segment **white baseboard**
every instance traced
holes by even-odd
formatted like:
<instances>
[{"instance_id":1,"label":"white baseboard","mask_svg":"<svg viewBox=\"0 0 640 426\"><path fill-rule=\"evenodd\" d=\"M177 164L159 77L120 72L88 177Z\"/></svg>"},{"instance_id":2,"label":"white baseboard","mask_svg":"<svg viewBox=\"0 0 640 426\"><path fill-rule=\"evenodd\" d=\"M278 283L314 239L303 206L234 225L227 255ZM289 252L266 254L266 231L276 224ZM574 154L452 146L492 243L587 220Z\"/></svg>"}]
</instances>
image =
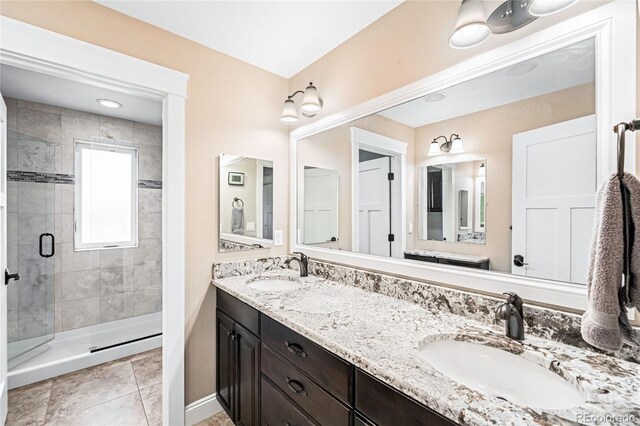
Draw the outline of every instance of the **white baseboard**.
<instances>
[{"instance_id":1,"label":"white baseboard","mask_svg":"<svg viewBox=\"0 0 640 426\"><path fill-rule=\"evenodd\" d=\"M191 426L214 415L223 410L223 408L217 400L215 392L190 404L185 407L185 426Z\"/></svg>"}]
</instances>

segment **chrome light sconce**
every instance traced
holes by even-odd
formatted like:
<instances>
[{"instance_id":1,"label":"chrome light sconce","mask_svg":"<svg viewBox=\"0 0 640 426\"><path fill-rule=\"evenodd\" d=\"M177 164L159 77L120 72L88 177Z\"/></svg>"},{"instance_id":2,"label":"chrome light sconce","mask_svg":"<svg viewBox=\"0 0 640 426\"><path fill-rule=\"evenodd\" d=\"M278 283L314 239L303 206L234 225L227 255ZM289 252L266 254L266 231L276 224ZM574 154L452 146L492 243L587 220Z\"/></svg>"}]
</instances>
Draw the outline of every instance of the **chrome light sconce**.
<instances>
[{"instance_id":1,"label":"chrome light sconce","mask_svg":"<svg viewBox=\"0 0 640 426\"><path fill-rule=\"evenodd\" d=\"M508 0L495 9L488 18L483 0L462 0L458 12L454 31L449 40L449 45L453 48L463 49L476 46L488 39L491 34L502 34L514 31L534 21L539 17L546 16L562 11L574 4L579 0Z\"/></svg>"},{"instance_id":2,"label":"chrome light sconce","mask_svg":"<svg viewBox=\"0 0 640 426\"><path fill-rule=\"evenodd\" d=\"M463 142L459 135L454 133L448 138L442 135L435 138L433 140L429 147L428 156L433 156L440 155L444 153L456 154L464 152ZM442 138L445 141L441 144L437 141Z\"/></svg>"},{"instance_id":3,"label":"chrome light sconce","mask_svg":"<svg viewBox=\"0 0 640 426\"><path fill-rule=\"evenodd\" d=\"M293 99L297 94L303 94L302 104L300 107L300 111L302 115L309 118L314 116L321 111L323 104L323 100L319 95L316 87L310 82L305 91L299 90L295 92L286 99L283 106L280 122L284 124L291 124L295 123L299 120L297 108Z\"/></svg>"}]
</instances>

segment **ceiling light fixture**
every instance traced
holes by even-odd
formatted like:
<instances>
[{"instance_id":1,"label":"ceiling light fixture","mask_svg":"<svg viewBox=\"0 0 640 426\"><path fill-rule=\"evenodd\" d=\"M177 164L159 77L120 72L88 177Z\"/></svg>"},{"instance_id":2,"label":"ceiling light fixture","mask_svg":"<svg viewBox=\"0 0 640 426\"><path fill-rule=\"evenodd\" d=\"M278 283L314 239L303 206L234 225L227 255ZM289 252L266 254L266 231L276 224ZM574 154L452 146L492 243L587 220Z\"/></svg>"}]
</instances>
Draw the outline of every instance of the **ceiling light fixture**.
<instances>
[{"instance_id":1,"label":"ceiling light fixture","mask_svg":"<svg viewBox=\"0 0 640 426\"><path fill-rule=\"evenodd\" d=\"M299 90L295 92L286 99L284 103L280 121L284 124L291 124L296 123L299 119L295 103L293 99L297 94L303 94L302 104L300 110L303 116L308 117L312 117L321 111L323 104L323 100L319 95L316 87L310 82L305 91Z\"/></svg>"},{"instance_id":2,"label":"ceiling light fixture","mask_svg":"<svg viewBox=\"0 0 640 426\"><path fill-rule=\"evenodd\" d=\"M429 147L428 156L432 156L439 155L443 153L447 153L454 154L463 153L464 149L462 140L459 135L454 133L448 138L442 135L435 138L433 140ZM441 144L437 141L441 138L443 138L445 142Z\"/></svg>"},{"instance_id":3,"label":"ceiling light fixture","mask_svg":"<svg viewBox=\"0 0 640 426\"><path fill-rule=\"evenodd\" d=\"M539 17L542 16L547 16L565 10L574 4L579 0L530 0L528 6L528 12L533 16Z\"/></svg>"},{"instance_id":4,"label":"ceiling light fixture","mask_svg":"<svg viewBox=\"0 0 640 426\"><path fill-rule=\"evenodd\" d=\"M447 96L448 95L444 92L439 92L431 94L430 94L422 98L425 102L438 102L444 100Z\"/></svg>"},{"instance_id":5,"label":"ceiling light fixture","mask_svg":"<svg viewBox=\"0 0 640 426\"><path fill-rule=\"evenodd\" d=\"M122 104L116 101L108 99L96 99L96 102L101 105L105 107L114 109L118 108L122 108Z\"/></svg>"},{"instance_id":6,"label":"ceiling light fixture","mask_svg":"<svg viewBox=\"0 0 640 426\"><path fill-rule=\"evenodd\" d=\"M483 0L463 0L459 8L454 31L449 40L449 45L454 48L468 48L479 45L487 39L491 34L491 29L488 24L485 6Z\"/></svg>"}]
</instances>

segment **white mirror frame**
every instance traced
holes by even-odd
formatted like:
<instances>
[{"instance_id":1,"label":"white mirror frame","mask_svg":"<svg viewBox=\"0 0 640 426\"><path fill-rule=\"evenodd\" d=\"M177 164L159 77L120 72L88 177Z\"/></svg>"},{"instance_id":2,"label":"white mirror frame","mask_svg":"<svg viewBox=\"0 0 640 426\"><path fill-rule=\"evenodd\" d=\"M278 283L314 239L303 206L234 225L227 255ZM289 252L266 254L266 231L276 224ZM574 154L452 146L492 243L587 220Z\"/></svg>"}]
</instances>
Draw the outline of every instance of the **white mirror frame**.
<instances>
[{"instance_id":1,"label":"white mirror frame","mask_svg":"<svg viewBox=\"0 0 640 426\"><path fill-rule=\"evenodd\" d=\"M297 141L313 135L348 123L383 110L447 88L532 58L593 37L596 45L596 96L598 163L597 177L599 183L615 169L616 150L613 129L614 123L631 120L635 116L636 82L636 18L635 1L617 0L488 52L481 54L421 80L294 130L290 135L290 251L303 251L312 258L444 285L477 292L499 294L508 291L515 291L527 301L583 311L587 305L586 286L495 272L394 259L302 245L297 243ZM625 165L626 170L635 172L635 144L628 144Z\"/></svg>"}]
</instances>

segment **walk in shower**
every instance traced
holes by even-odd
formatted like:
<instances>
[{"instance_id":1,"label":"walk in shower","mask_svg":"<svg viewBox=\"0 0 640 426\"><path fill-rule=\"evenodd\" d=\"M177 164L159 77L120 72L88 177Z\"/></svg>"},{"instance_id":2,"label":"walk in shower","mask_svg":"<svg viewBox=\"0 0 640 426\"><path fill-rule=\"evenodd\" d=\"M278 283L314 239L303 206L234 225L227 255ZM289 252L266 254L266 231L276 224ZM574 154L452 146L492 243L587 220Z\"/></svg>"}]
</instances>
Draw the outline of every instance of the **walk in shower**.
<instances>
[{"instance_id":1,"label":"walk in shower","mask_svg":"<svg viewBox=\"0 0 640 426\"><path fill-rule=\"evenodd\" d=\"M8 112L7 151L7 262L9 271L18 273L21 279L8 284L8 340L9 386L15 387L160 346L161 342L162 273L161 204L162 170L162 138L159 126L13 99L5 99ZM103 243L111 234L115 242Z\"/></svg>"}]
</instances>

